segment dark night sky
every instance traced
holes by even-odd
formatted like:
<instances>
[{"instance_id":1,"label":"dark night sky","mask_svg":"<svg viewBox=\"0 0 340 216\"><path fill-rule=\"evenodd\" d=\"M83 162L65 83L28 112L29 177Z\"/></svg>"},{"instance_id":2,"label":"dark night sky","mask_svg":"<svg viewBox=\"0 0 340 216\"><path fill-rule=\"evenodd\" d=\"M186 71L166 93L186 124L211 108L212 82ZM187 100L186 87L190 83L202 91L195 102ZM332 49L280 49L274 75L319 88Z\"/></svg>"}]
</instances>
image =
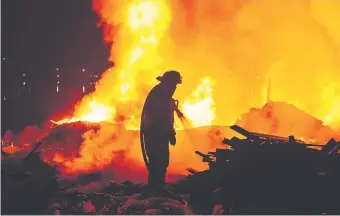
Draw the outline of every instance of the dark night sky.
<instances>
[{"instance_id":1,"label":"dark night sky","mask_svg":"<svg viewBox=\"0 0 340 216\"><path fill-rule=\"evenodd\" d=\"M1 25L2 29L1 56L10 59L20 60L21 69L31 67L27 73L32 94L25 104L21 101L7 101L2 104L2 131L6 128L19 129L28 124L35 124L45 120L52 114L70 104L73 99L73 92L80 89L83 81L80 70L85 67L90 71L102 72L108 65L109 47L103 43L102 29L96 26L98 19L97 15L91 10L91 0L1 0ZM2 94L17 82L13 70L2 67L1 74ZM56 80L55 68L60 68L61 84L61 94L58 98L55 92Z\"/></svg>"}]
</instances>

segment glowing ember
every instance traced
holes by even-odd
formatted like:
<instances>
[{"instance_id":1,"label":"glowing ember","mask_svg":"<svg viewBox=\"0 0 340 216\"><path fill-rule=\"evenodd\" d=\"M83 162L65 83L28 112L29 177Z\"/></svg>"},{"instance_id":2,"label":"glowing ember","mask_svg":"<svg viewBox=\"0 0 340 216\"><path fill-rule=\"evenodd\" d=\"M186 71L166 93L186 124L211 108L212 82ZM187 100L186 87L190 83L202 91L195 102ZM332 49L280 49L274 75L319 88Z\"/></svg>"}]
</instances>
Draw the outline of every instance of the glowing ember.
<instances>
[{"instance_id":1,"label":"glowing ember","mask_svg":"<svg viewBox=\"0 0 340 216\"><path fill-rule=\"evenodd\" d=\"M303 137L301 137L298 139L304 142L309 144L313 144L316 143L316 139L309 139L307 140Z\"/></svg>"},{"instance_id":2,"label":"glowing ember","mask_svg":"<svg viewBox=\"0 0 340 216\"><path fill-rule=\"evenodd\" d=\"M65 158L60 154L56 154L53 159L56 162L63 163L65 167L65 172L73 172L86 171L96 169L101 169L112 162L115 158L113 153L116 147L112 142L112 133L115 129L111 126L107 126L100 129L100 131L96 132L92 130L86 132L83 135L84 140L81 146L79 153L80 157L74 158Z\"/></svg>"},{"instance_id":3,"label":"glowing ember","mask_svg":"<svg viewBox=\"0 0 340 216\"><path fill-rule=\"evenodd\" d=\"M13 154L20 151L21 149L19 147L11 145L12 146L4 147L0 148L6 153L11 154Z\"/></svg>"}]
</instances>

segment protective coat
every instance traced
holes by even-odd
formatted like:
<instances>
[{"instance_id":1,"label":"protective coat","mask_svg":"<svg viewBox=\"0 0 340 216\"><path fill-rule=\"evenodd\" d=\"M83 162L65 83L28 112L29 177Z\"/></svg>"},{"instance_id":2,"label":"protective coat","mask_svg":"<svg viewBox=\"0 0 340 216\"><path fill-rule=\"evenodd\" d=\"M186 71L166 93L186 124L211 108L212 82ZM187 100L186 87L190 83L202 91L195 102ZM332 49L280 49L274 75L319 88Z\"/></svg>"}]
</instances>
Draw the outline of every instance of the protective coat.
<instances>
[{"instance_id":1,"label":"protective coat","mask_svg":"<svg viewBox=\"0 0 340 216\"><path fill-rule=\"evenodd\" d=\"M165 180L165 175L169 162L169 140L175 136L174 123L174 115L175 105L172 96L175 89L170 89L164 84L160 83L151 90L145 102L142 113L140 135L142 151L144 160L149 172L149 184L160 186Z\"/></svg>"}]
</instances>

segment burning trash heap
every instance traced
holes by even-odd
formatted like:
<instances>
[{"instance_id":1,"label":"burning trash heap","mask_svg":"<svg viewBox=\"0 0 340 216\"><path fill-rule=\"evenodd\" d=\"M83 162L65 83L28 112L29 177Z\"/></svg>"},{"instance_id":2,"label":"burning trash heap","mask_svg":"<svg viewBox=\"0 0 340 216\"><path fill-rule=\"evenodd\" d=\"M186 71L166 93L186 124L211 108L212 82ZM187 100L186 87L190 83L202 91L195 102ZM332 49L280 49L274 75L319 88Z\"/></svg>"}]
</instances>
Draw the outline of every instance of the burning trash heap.
<instances>
[{"instance_id":1,"label":"burning trash heap","mask_svg":"<svg viewBox=\"0 0 340 216\"><path fill-rule=\"evenodd\" d=\"M236 137L222 140L227 148L218 148L213 152L203 153L198 151L194 152L202 157L202 161L209 164L209 169L197 173L193 171L191 175L180 183L182 190L190 194L193 202L206 214L210 214L212 208L218 206L219 210L223 209L223 214L318 214L323 213L338 214L340 210L337 204L340 200L337 183L340 179L340 153L340 143L332 139L325 145L308 144L291 136L289 138L250 132L234 124L231 128L247 138L242 139Z\"/></svg>"},{"instance_id":2,"label":"burning trash heap","mask_svg":"<svg viewBox=\"0 0 340 216\"><path fill-rule=\"evenodd\" d=\"M84 187L91 188L106 177L103 171L79 174L73 178L65 178L58 167L44 162L41 158L44 152L36 150L42 147L43 141L36 143L34 148L20 157L19 153L2 155L2 213L7 214L155 214L318 214L322 213L335 214L340 212L339 206L340 196L338 192L338 183L340 179L340 153L340 143L331 138L326 144L309 144L292 136L287 138L259 133L252 133L239 126L236 125L229 127L246 138L241 139L236 137L230 139L224 138L220 147L206 154L199 151L195 152L202 161L208 165L207 169L200 171L188 168L189 174L176 182L170 183L165 186L174 193L176 197L150 197L145 194L145 185L124 181L120 183L110 180L95 191L84 191Z\"/></svg>"},{"instance_id":3,"label":"burning trash heap","mask_svg":"<svg viewBox=\"0 0 340 216\"><path fill-rule=\"evenodd\" d=\"M333 214L340 213L339 206L340 201L337 184L339 182L340 98L339 60L334 48L337 44L337 29L331 21L338 17L338 1L326 5L320 1L220 1L140 0L127 1L93 0L93 9L100 18L99 25L104 28L104 39L111 47L109 60L114 65L103 73L93 92L82 98L75 106L72 114L47 123L43 127L29 126L17 136L8 131L2 139L2 213L7 214L229 214ZM187 118L186 125L176 119L177 143L171 151L167 180L167 186L176 197L146 197L144 192L147 175L139 144L139 123L143 100L149 90L157 81L153 79L170 68L178 69L183 76L183 84L175 97L181 101L180 109ZM267 101L263 100L263 89L267 89ZM280 102L272 101L270 93Z\"/></svg>"},{"instance_id":4,"label":"burning trash heap","mask_svg":"<svg viewBox=\"0 0 340 216\"><path fill-rule=\"evenodd\" d=\"M322 213L335 214L340 211L337 204L340 200L337 185L340 179L340 142L332 139L340 134L323 125L316 119L289 104L277 102L269 102L260 109L252 109L238 120L237 125L229 127L215 126L192 128L178 130L178 149L173 149L174 157L169 168L167 189L174 193L176 197L150 197L145 194L146 170L143 164L139 146L139 131L127 130L123 124L77 122L65 123L41 129L40 139L30 145L26 144L15 148L12 144L23 139L24 132L11 142L7 141L2 149L2 212L9 214L128 214L306 214L318 214ZM272 134L276 127L265 127L274 124L279 119L281 125L291 125L295 127L300 123L286 117L281 119L278 111L280 107L299 113L300 118L313 122L313 128L296 138L250 132L243 128L251 128L250 122L257 120L257 128L267 128ZM100 130L111 131L110 137L93 139L94 147L86 143L89 133L92 137L101 133ZM317 143L314 138L303 141L302 135L309 138L308 133L313 134L315 138L328 141ZM109 159L104 156L107 152L111 153ZM97 153L98 147L106 149ZM139 156L133 155L135 147ZM175 163L182 163L181 169ZM132 143L124 147L124 142ZM33 129L26 129L31 133ZM102 142L108 142L105 146ZM13 149L19 149L16 153Z\"/></svg>"}]
</instances>

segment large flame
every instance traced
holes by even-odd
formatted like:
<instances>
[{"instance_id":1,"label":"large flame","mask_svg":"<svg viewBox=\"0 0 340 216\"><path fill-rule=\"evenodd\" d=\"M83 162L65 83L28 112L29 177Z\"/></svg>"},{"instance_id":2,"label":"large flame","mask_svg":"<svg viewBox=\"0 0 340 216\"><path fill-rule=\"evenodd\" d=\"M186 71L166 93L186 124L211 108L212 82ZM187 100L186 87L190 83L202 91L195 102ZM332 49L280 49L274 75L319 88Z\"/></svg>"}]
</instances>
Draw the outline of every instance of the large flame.
<instances>
[{"instance_id":1,"label":"large flame","mask_svg":"<svg viewBox=\"0 0 340 216\"><path fill-rule=\"evenodd\" d=\"M213 84L210 77L205 77L199 85L197 89L192 93L192 97L185 101L182 106L182 109L186 117L191 121L193 126L195 127L211 125L215 117L215 105L212 94L212 88Z\"/></svg>"},{"instance_id":2,"label":"large flame","mask_svg":"<svg viewBox=\"0 0 340 216\"><path fill-rule=\"evenodd\" d=\"M94 9L101 14L106 27L115 28L119 29L118 35L111 35L109 32L106 36L106 40L114 43L111 50L110 60L115 62L115 68L107 70L97 85L95 92L85 97L76 108L74 118L59 121L56 123L61 123L73 121L76 119L93 122L106 121L112 122L116 121L113 110L118 106L122 106L127 103L130 105L128 110L124 105L125 110L120 110L121 114L131 117L132 113L137 112L138 105L142 102L141 98L145 96L141 90L143 90L143 85L151 85L156 83L151 78L163 71L157 68L162 64L162 59L158 52L159 44L163 34L169 26L170 20L170 11L165 1L148 1L123 1L119 2L103 1L94 1ZM126 124L129 128L134 129L138 127L138 122L134 118L129 118ZM117 10L117 14L112 11L113 9ZM116 22L120 24L116 28Z\"/></svg>"},{"instance_id":3,"label":"large flame","mask_svg":"<svg viewBox=\"0 0 340 216\"><path fill-rule=\"evenodd\" d=\"M57 122L54 123L58 124L69 123L80 121L89 122L100 122L112 120L115 113L114 107L108 106L106 106L103 104L98 103L96 100L91 100L88 104L84 109L77 109L74 115L74 117L70 118L66 118Z\"/></svg>"},{"instance_id":4,"label":"large flame","mask_svg":"<svg viewBox=\"0 0 340 216\"><path fill-rule=\"evenodd\" d=\"M123 123L127 129L138 129L141 107L148 92L157 82L154 78L169 69L179 70L184 77L183 82L176 91L176 96L181 102L181 109L195 127L214 124L223 125L234 123L242 113L247 112L249 108L262 106L265 102L268 78L271 77L270 99L292 103L335 129L340 129L340 29L337 21L340 20L340 1L308 0L303 1L289 0L259 0L255 1L241 0L219 1L221 0L197 1L167 0L133 0L129 1L93 0L93 8L100 17L104 29L105 41L112 45L109 60L115 65L104 72L93 93L86 95L76 106L73 116L57 121L58 124L78 121ZM104 129L97 133L89 132L85 134L79 158L64 163L71 171L89 169L107 164L114 159L113 155L102 151L111 152L119 147L108 142L110 130ZM131 158L140 158L139 149L131 148L129 152ZM306 128L293 128L289 126L285 133L294 134ZM184 151L192 151L194 146L180 148ZM284 113L294 119L294 113ZM61 161L61 156L56 156L55 160ZM186 157L182 152L173 153ZM261 125L256 124L260 131Z\"/></svg>"},{"instance_id":5,"label":"large flame","mask_svg":"<svg viewBox=\"0 0 340 216\"><path fill-rule=\"evenodd\" d=\"M185 100L200 81L200 77L207 76L219 81L214 90L214 97L216 104L214 123L224 125L233 122L250 107L260 106L264 101L264 94L268 77L272 78L271 99L290 102L335 128L340 128L339 98L340 94L340 68L339 57L340 31L335 21L339 16L336 9L340 7L340 3L336 1L326 2L319 0L299 2L293 0L272 2L268 0L250 1L192 1L188 2L160 0L143 0L125 1L93 0L93 8L100 16L105 32L105 40L112 44L110 60L116 66L105 71L94 93L88 95L77 105L73 116L57 123L62 123L70 121L117 121L117 114L126 116L125 123L129 129L137 129L141 104L151 86L156 84L155 77L168 69L179 69L184 77L184 84L177 90L177 96L181 101ZM197 126L204 124L206 116L194 116ZM190 96L184 104L193 103ZM214 113L213 107L208 113ZM226 113L224 107L229 107Z\"/></svg>"}]
</instances>

